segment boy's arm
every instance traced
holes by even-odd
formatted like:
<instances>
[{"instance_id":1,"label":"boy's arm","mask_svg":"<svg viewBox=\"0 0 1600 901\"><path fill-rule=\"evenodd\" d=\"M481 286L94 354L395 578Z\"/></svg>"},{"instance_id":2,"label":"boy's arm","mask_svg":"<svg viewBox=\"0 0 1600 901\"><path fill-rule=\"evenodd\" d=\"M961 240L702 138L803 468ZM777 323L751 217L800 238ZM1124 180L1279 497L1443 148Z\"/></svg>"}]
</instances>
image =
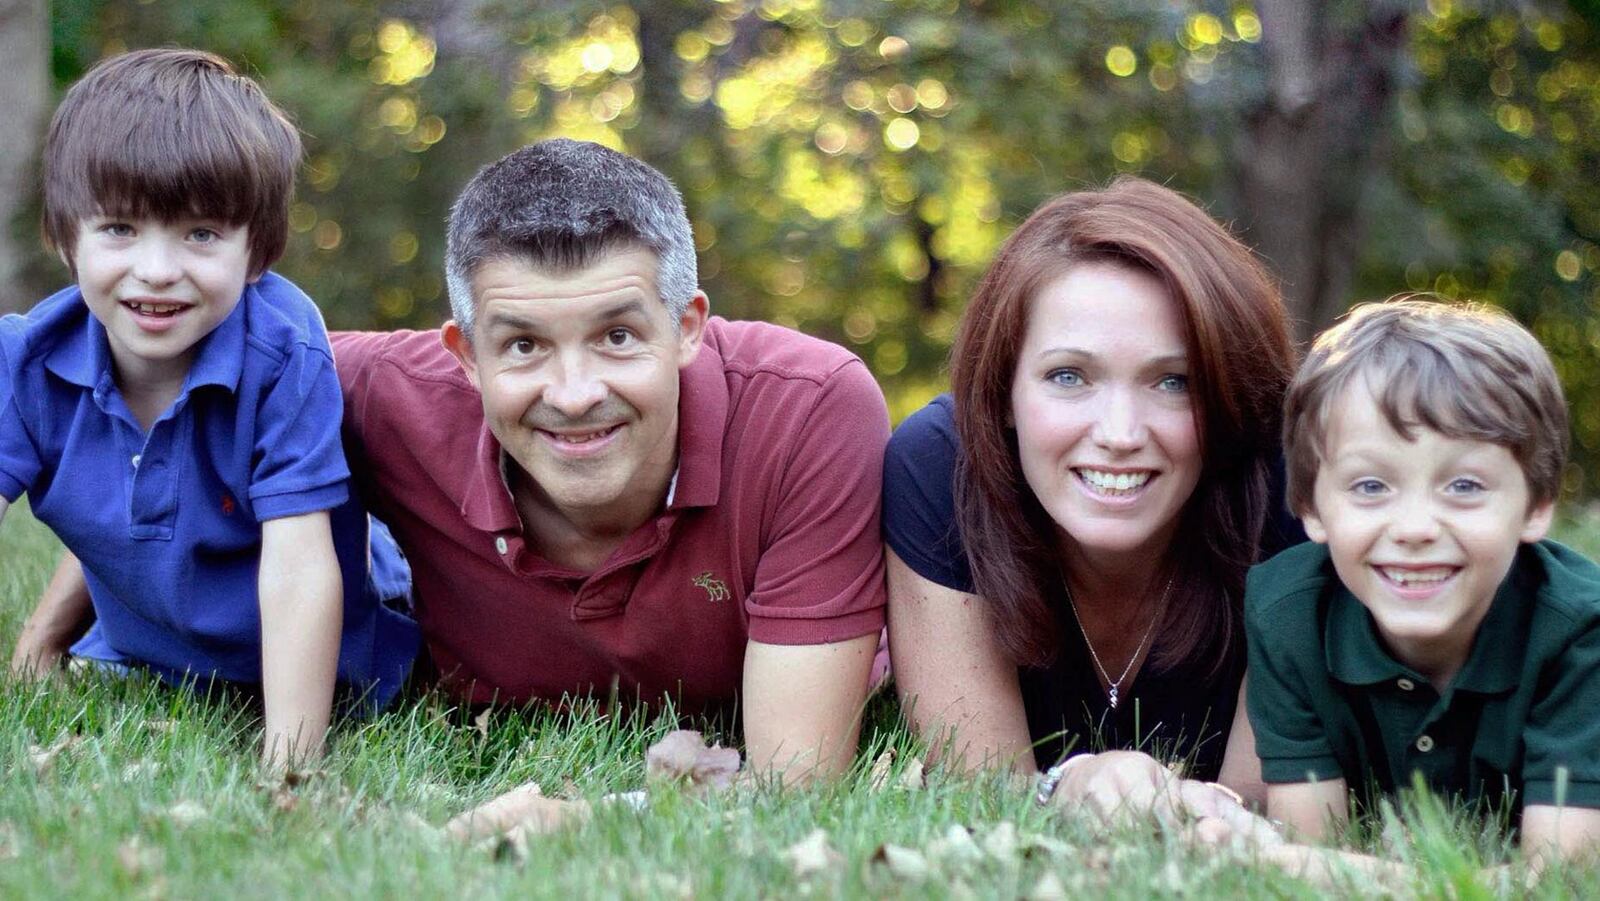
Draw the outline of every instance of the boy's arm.
<instances>
[{"instance_id":1,"label":"boy's arm","mask_svg":"<svg viewBox=\"0 0 1600 901\"><path fill-rule=\"evenodd\" d=\"M92 609L90 596L80 562L71 552L64 552L61 561L33 611L23 625L10 664L11 673L21 676L44 675L58 668L70 645L82 633L85 622L90 618ZM0 499L0 519L4 516L5 502Z\"/></svg>"},{"instance_id":2,"label":"boy's arm","mask_svg":"<svg viewBox=\"0 0 1600 901\"><path fill-rule=\"evenodd\" d=\"M1328 837L1335 827L1343 826L1348 816L1347 786L1343 778L1324 781L1280 784L1268 784L1266 792L1268 818L1282 823L1290 829L1290 835L1306 841L1321 841Z\"/></svg>"},{"instance_id":3,"label":"boy's arm","mask_svg":"<svg viewBox=\"0 0 1600 901\"><path fill-rule=\"evenodd\" d=\"M259 579L259 597L262 632L262 685L265 713L262 760L272 766L292 765L320 754L330 717L342 630L343 603L341 574L334 550L328 513L324 511L264 521Z\"/></svg>"},{"instance_id":4,"label":"boy's arm","mask_svg":"<svg viewBox=\"0 0 1600 901\"><path fill-rule=\"evenodd\" d=\"M1592 864L1600 847L1600 810L1590 808L1562 807L1551 805L1528 805L1524 811L1521 826L1521 848L1535 874L1549 864L1561 860Z\"/></svg>"}]
</instances>

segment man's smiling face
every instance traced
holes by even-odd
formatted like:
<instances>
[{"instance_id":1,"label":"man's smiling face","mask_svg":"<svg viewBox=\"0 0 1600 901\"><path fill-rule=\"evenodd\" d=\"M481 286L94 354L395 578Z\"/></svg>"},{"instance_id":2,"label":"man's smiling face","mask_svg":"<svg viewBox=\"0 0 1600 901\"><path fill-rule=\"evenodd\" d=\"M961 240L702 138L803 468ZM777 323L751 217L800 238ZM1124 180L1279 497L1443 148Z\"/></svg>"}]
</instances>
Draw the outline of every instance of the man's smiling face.
<instances>
[{"instance_id":1,"label":"man's smiling face","mask_svg":"<svg viewBox=\"0 0 1600 901\"><path fill-rule=\"evenodd\" d=\"M493 258L478 265L472 279L477 316L471 342L453 323L446 326L445 341L481 393L487 423L504 450L527 477L527 486L512 485L522 501L545 507L566 520L598 526L635 519L641 507L653 509L664 496L677 460L679 373L698 353L707 306L698 294L679 323L674 323L656 288L656 255L642 248L624 246L579 271L552 273L513 257Z\"/></svg>"}]
</instances>

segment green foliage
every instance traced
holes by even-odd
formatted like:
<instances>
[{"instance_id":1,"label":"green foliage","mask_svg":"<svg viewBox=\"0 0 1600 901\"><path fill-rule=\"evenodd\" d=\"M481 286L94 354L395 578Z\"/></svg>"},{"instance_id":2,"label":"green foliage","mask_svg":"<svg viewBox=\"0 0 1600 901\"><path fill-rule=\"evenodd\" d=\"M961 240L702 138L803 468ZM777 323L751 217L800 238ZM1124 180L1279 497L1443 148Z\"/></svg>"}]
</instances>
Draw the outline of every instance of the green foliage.
<instances>
[{"instance_id":1,"label":"green foliage","mask_svg":"<svg viewBox=\"0 0 1600 901\"><path fill-rule=\"evenodd\" d=\"M943 361L964 299L1003 236L1046 196L1136 171L1198 196L1224 220L1243 218L1231 158L1245 120L1264 100L1261 19L1245 0L1149 0L1064 4L1025 0L779 0L509 3L492 0L317 4L306 0L62 0L52 6L56 77L64 85L103 54L128 47L176 43L212 48L257 74L308 134L309 157L284 270L323 304L333 327L432 327L446 315L441 274L444 221L452 195L479 166L529 140L560 133L621 146L666 170L683 189L696 225L704 283L718 313L790 324L857 349L882 381L897 419L944 387ZM1410 5L1411 44L1394 108L1374 111L1369 129L1387 147L1381 176L1360 190L1369 207L1353 301L1422 288L1504 304L1533 325L1555 355L1574 404L1578 492L1593 492L1580 476L1600 459L1600 181L1600 22L1590 4L1436 1Z\"/></svg>"}]
</instances>

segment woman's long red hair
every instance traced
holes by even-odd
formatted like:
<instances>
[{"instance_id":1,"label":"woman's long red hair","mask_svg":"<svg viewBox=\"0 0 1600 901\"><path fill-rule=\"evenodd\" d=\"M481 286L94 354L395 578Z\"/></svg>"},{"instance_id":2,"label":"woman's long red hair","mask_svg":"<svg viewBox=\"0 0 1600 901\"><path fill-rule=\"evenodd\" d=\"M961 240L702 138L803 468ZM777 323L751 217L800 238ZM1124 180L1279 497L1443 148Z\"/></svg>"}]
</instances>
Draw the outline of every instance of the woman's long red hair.
<instances>
[{"instance_id":1,"label":"woman's long red hair","mask_svg":"<svg viewBox=\"0 0 1600 901\"><path fill-rule=\"evenodd\" d=\"M1105 189L1060 195L1041 206L1003 244L965 311L952 352L952 386L962 451L956 474L957 516L978 596L986 597L998 637L1012 658L1021 665L1044 665L1054 658L1060 641L1052 602L1062 575L1055 528L1022 477L1011 415L1011 388L1033 296L1072 265L1090 260L1115 262L1156 275L1182 309L1203 467L1166 559L1150 563L1168 570L1176 581L1150 657L1157 670L1197 664L1214 674L1229 660L1241 638L1240 613L1246 568L1254 562L1269 502L1269 474L1277 454L1282 399L1293 370L1294 354L1282 299L1274 283L1252 252L1183 195L1142 179L1124 176Z\"/></svg>"}]
</instances>

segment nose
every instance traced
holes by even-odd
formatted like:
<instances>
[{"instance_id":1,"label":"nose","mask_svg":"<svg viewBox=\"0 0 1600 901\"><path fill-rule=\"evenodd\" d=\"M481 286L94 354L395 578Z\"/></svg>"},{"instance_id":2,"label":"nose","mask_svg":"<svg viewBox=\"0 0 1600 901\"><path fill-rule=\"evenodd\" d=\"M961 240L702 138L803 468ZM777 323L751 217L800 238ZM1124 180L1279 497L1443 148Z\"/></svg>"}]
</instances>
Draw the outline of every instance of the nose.
<instances>
[{"instance_id":1,"label":"nose","mask_svg":"<svg viewBox=\"0 0 1600 901\"><path fill-rule=\"evenodd\" d=\"M1433 504L1430 499L1420 493L1409 493L1399 499L1390 522L1389 533L1392 540L1398 544L1407 545L1421 545L1430 543L1438 538L1440 526Z\"/></svg>"},{"instance_id":2,"label":"nose","mask_svg":"<svg viewBox=\"0 0 1600 901\"><path fill-rule=\"evenodd\" d=\"M607 387L585 354L580 351L568 351L558 355L553 361L551 377L543 392L543 399L548 405L569 418L579 418L606 399Z\"/></svg>"},{"instance_id":3,"label":"nose","mask_svg":"<svg viewBox=\"0 0 1600 901\"><path fill-rule=\"evenodd\" d=\"M158 288L168 286L182 278L182 271L177 252L165 238L159 235L151 235L140 241L136 250L130 272L140 283Z\"/></svg>"},{"instance_id":4,"label":"nose","mask_svg":"<svg viewBox=\"0 0 1600 901\"><path fill-rule=\"evenodd\" d=\"M1096 445L1109 451L1126 453L1137 450L1143 446L1148 436L1148 425L1141 405L1133 390L1120 386L1110 386L1102 393L1101 402L1094 425L1093 436Z\"/></svg>"}]
</instances>

